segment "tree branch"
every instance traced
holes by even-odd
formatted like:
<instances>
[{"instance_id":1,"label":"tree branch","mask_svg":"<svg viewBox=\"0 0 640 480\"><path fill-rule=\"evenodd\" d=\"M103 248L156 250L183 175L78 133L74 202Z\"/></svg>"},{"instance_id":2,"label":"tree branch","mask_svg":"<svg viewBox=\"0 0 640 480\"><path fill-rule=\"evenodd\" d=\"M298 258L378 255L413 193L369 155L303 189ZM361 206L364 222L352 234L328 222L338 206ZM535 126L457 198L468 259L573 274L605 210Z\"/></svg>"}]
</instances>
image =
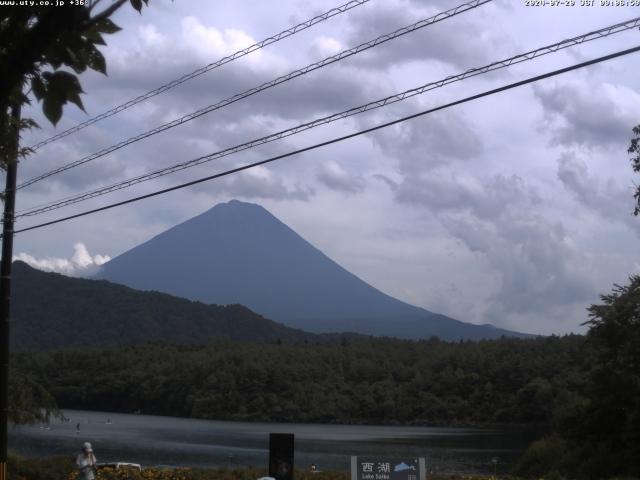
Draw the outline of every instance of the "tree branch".
<instances>
[{"instance_id":1,"label":"tree branch","mask_svg":"<svg viewBox=\"0 0 640 480\"><path fill-rule=\"evenodd\" d=\"M94 25L100 21L108 18L125 4L128 0L117 0L114 4L92 17L90 19L87 23L82 26L82 30L89 28Z\"/></svg>"},{"instance_id":2,"label":"tree branch","mask_svg":"<svg viewBox=\"0 0 640 480\"><path fill-rule=\"evenodd\" d=\"M88 9L90 13L98 4L102 2L102 0L91 0Z\"/></svg>"}]
</instances>

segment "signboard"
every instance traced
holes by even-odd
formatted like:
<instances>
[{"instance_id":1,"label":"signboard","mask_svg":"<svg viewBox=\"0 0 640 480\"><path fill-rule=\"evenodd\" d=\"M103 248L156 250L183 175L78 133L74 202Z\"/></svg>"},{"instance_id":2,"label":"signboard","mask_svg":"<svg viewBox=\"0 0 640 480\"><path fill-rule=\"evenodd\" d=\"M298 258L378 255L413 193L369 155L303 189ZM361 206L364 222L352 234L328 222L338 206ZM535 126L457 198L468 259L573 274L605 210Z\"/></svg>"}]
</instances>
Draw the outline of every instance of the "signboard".
<instances>
[{"instance_id":1,"label":"signboard","mask_svg":"<svg viewBox=\"0 0 640 480\"><path fill-rule=\"evenodd\" d=\"M351 456L351 480L426 480L425 458L403 457L361 457Z\"/></svg>"},{"instance_id":2,"label":"signboard","mask_svg":"<svg viewBox=\"0 0 640 480\"><path fill-rule=\"evenodd\" d=\"M294 455L294 435L282 433L271 433L269 439L269 476L279 480L293 480Z\"/></svg>"}]
</instances>

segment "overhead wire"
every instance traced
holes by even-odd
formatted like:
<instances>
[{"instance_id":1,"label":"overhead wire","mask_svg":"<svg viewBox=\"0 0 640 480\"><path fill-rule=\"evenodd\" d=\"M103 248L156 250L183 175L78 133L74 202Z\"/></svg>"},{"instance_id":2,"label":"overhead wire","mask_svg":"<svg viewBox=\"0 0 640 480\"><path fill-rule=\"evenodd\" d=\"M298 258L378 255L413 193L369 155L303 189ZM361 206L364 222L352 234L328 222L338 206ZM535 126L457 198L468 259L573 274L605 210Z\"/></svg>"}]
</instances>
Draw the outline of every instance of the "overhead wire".
<instances>
[{"instance_id":1,"label":"overhead wire","mask_svg":"<svg viewBox=\"0 0 640 480\"><path fill-rule=\"evenodd\" d=\"M436 107L425 110L346 135L265 159L194 180L150 193L57 219L17 230L13 233L21 233L71 220L153 197L201 183L230 175L259 166L343 141L369 133L416 118L502 92L575 70L640 51L640 45L631 48L569 66L512 83Z\"/></svg>"},{"instance_id":2,"label":"overhead wire","mask_svg":"<svg viewBox=\"0 0 640 480\"><path fill-rule=\"evenodd\" d=\"M176 87L190 80L210 71L247 55L255 51L294 35L315 25L366 3L371 0L353 0L334 8L269 37L209 64L195 70L152 90L108 110L85 121L37 143L28 148L35 151L50 143L77 132L100 121L115 115L136 105Z\"/></svg>"},{"instance_id":3,"label":"overhead wire","mask_svg":"<svg viewBox=\"0 0 640 480\"><path fill-rule=\"evenodd\" d=\"M21 189L60 173L84 164L123 148L146 138L180 125L268 89L321 68L362 52L399 37L450 18L488 3L494 0L473 0L408 26L403 27L390 33L379 36L372 40L296 70L235 95L186 115L148 131L132 137L94 153L18 184L17 189Z\"/></svg>"},{"instance_id":4,"label":"overhead wire","mask_svg":"<svg viewBox=\"0 0 640 480\"><path fill-rule=\"evenodd\" d=\"M323 125L342 119L396 103L437 88L472 77L504 68L527 61L577 45L594 40L604 38L640 26L640 16L632 19L622 22L523 53L454 75L414 88L337 113L308 122L203 156L149 172L126 180L86 192L50 202L18 212L15 218L27 217L37 215L100 196L179 171L271 142Z\"/></svg>"}]
</instances>

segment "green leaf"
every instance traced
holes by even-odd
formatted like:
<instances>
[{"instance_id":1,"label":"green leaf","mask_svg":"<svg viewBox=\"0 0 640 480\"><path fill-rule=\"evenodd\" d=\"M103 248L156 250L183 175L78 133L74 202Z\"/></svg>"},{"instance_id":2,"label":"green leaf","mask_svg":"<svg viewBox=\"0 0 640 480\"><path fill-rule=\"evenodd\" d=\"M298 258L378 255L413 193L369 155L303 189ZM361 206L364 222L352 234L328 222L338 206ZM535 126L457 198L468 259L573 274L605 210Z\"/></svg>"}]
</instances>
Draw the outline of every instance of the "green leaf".
<instances>
[{"instance_id":1,"label":"green leaf","mask_svg":"<svg viewBox=\"0 0 640 480\"><path fill-rule=\"evenodd\" d=\"M67 98L67 100L74 104L83 111L85 111L82 101L78 93L70 93Z\"/></svg>"},{"instance_id":2,"label":"green leaf","mask_svg":"<svg viewBox=\"0 0 640 480\"><path fill-rule=\"evenodd\" d=\"M67 60L65 63L70 67L77 73L82 73L86 70L87 66L87 59L82 48L79 49L75 52L69 48L66 48L66 52Z\"/></svg>"},{"instance_id":3,"label":"green leaf","mask_svg":"<svg viewBox=\"0 0 640 480\"><path fill-rule=\"evenodd\" d=\"M38 124L33 119L29 118L22 118L21 121L20 126L20 130L28 130L36 128L40 128Z\"/></svg>"},{"instance_id":4,"label":"green leaf","mask_svg":"<svg viewBox=\"0 0 640 480\"><path fill-rule=\"evenodd\" d=\"M74 74L64 71L58 71L54 72L43 72L42 77L45 81L47 86L43 104L43 109L47 118L55 124L59 120L62 110L62 106L68 102L74 103L79 108L84 111L84 107L80 95L83 91L78 79Z\"/></svg>"},{"instance_id":5,"label":"green leaf","mask_svg":"<svg viewBox=\"0 0 640 480\"><path fill-rule=\"evenodd\" d=\"M88 59L88 64L89 68L94 69L92 70L98 71L106 75L106 62L104 57L100 51L99 52L94 46L92 50L89 54Z\"/></svg>"},{"instance_id":6,"label":"green leaf","mask_svg":"<svg viewBox=\"0 0 640 480\"><path fill-rule=\"evenodd\" d=\"M84 93L80 85L78 78L73 74L69 72L63 71L57 71L52 74L49 81L51 88L60 89L66 91L74 91L80 93Z\"/></svg>"},{"instance_id":7,"label":"green leaf","mask_svg":"<svg viewBox=\"0 0 640 480\"><path fill-rule=\"evenodd\" d=\"M50 91L61 100L63 104L69 101L75 104L84 111L84 107L79 95L84 92L83 91L77 77L69 72L61 71L57 71L52 76L50 80Z\"/></svg>"},{"instance_id":8,"label":"green leaf","mask_svg":"<svg viewBox=\"0 0 640 480\"><path fill-rule=\"evenodd\" d=\"M139 12L141 12L142 8L142 0L130 0L130 2L134 9L138 11Z\"/></svg>"},{"instance_id":9,"label":"green leaf","mask_svg":"<svg viewBox=\"0 0 640 480\"><path fill-rule=\"evenodd\" d=\"M58 99L49 96L44 99L43 104L43 111L48 120L55 126L60 119L62 115L62 104Z\"/></svg>"},{"instance_id":10,"label":"green leaf","mask_svg":"<svg viewBox=\"0 0 640 480\"><path fill-rule=\"evenodd\" d=\"M122 29L119 27L109 19L104 19L96 23L96 27L97 31L108 34L112 34L117 32Z\"/></svg>"},{"instance_id":11,"label":"green leaf","mask_svg":"<svg viewBox=\"0 0 640 480\"><path fill-rule=\"evenodd\" d=\"M95 26L90 29L84 33L85 38L92 44L95 45L106 45L106 43L96 27Z\"/></svg>"}]
</instances>

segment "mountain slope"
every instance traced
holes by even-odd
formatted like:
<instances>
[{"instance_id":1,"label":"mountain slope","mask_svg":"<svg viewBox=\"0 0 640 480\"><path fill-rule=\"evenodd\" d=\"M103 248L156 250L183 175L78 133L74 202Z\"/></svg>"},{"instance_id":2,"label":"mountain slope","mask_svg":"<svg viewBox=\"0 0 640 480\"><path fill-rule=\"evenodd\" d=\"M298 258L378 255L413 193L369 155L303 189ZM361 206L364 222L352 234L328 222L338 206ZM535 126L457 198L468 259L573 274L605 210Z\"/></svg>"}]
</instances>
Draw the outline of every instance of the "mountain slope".
<instances>
[{"instance_id":1,"label":"mountain slope","mask_svg":"<svg viewBox=\"0 0 640 480\"><path fill-rule=\"evenodd\" d=\"M176 343L203 343L214 337L243 341L270 342L282 341L287 342L318 341L318 336L286 327L268 320L240 305L221 306L204 304L156 292L142 292L109 282L66 277L59 274L42 272L18 261L13 263L12 314L11 337L13 350L48 349L66 347L119 345L157 341Z\"/></svg>"},{"instance_id":2,"label":"mountain slope","mask_svg":"<svg viewBox=\"0 0 640 480\"><path fill-rule=\"evenodd\" d=\"M434 335L450 340L492 338L504 335L521 335L487 326L470 325L405 303L377 290L337 264L260 206L233 200L216 206L206 212L168 230L115 258L103 266L97 277L144 290L156 290L191 299L214 304L243 304L265 316L290 326L316 332L346 331L406 338L425 338Z\"/></svg>"}]
</instances>

